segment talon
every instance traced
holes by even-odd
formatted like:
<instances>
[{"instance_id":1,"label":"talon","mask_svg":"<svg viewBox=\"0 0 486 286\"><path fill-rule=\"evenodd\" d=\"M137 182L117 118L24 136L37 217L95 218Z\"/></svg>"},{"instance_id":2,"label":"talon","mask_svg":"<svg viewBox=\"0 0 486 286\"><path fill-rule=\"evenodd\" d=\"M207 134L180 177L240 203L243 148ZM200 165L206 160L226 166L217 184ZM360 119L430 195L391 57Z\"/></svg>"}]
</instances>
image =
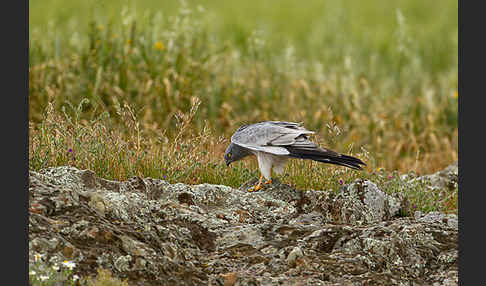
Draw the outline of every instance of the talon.
<instances>
[{"instance_id":1,"label":"talon","mask_svg":"<svg viewBox=\"0 0 486 286\"><path fill-rule=\"evenodd\" d=\"M269 180L263 183L266 185L269 184L272 184L272 179Z\"/></svg>"},{"instance_id":2,"label":"talon","mask_svg":"<svg viewBox=\"0 0 486 286\"><path fill-rule=\"evenodd\" d=\"M261 175L259 180L258 184L253 187L249 189L248 188L248 192L255 192L263 188L261 187L263 176L264 175Z\"/></svg>"},{"instance_id":3,"label":"talon","mask_svg":"<svg viewBox=\"0 0 486 286\"><path fill-rule=\"evenodd\" d=\"M253 187L248 189L248 192L256 192L262 189L263 188L259 185L257 185Z\"/></svg>"}]
</instances>

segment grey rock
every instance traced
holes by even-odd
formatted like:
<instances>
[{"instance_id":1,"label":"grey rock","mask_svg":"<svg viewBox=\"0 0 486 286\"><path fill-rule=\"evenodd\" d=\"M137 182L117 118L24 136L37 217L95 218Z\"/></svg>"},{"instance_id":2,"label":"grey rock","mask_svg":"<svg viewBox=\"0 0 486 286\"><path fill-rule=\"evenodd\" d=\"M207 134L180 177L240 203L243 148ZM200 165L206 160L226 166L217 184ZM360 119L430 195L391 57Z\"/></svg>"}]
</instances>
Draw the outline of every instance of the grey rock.
<instances>
[{"instance_id":1,"label":"grey rock","mask_svg":"<svg viewBox=\"0 0 486 286\"><path fill-rule=\"evenodd\" d=\"M287 263L290 267L294 267L296 264L296 259L303 256L303 253L300 247L294 247L292 251L289 254L287 258Z\"/></svg>"},{"instance_id":2,"label":"grey rock","mask_svg":"<svg viewBox=\"0 0 486 286\"><path fill-rule=\"evenodd\" d=\"M445 219L446 215L442 213L435 211L434 211L426 214L417 219L418 221L430 223L439 222L443 221Z\"/></svg>"},{"instance_id":3,"label":"grey rock","mask_svg":"<svg viewBox=\"0 0 486 286\"><path fill-rule=\"evenodd\" d=\"M115 269L121 272L128 272L130 269L130 262L132 259L133 258L129 255L124 255L126 256L120 256L114 261L114 265Z\"/></svg>"},{"instance_id":4,"label":"grey rock","mask_svg":"<svg viewBox=\"0 0 486 286\"><path fill-rule=\"evenodd\" d=\"M405 179L409 179L409 183L421 183L425 185L427 189L432 190L440 190L442 189L453 190L458 187L458 162L456 161L443 170L437 172L433 174L410 178L408 177L404 177Z\"/></svg>"},{"instance_id":5,"label":"grey rock","mask_svg":"<svg viewBox=\"0 0 486 286\"><path fill-rule=\"evenodd\" d=\"M457 215L453 214L448 214L447 217L447 225L452 228L458 229L458 219Z\"/></svg>"},{"instance_id":6,"label":"grey rock","mask_svg":"<svg viewBox=\"0 0 486 286\"><path fill-rule=\"evenodd\" d=\"M414 216L417 221L431 223L444 223L453 228L458 228L458 220L457 215L453 214L446 214L435 211L427 213L428 214L423 214L419 211L417 211Z\"/></svg>"},{"instance_id":7,"label":"grey rock","mask_svg":"<svg viewBox=\"0 0 486 286\"><path fill-rule=\"evenodd\" d=\"M73 260L76 264L74 273L80 275L94 275L98 267L110 269L116 277L128 280L131 285L249 285L403 285L457 285L458 233L457 216L435 212L423 214L417 211L413 217L400 217L400 210L406 207L406 198L385 193L372 181L357 180L337 191L297 190L276 180L262 191L248 194L247 186L253 184L253 179L236 190L228 186L204 184L198 185L170 184L163 180L136 177L120 182L101 179L89 170L81 170L71 167L57 167L29 173L29 261L33 261L35 253L45 254L47 261Z\"/></svg>"}]
</instances>

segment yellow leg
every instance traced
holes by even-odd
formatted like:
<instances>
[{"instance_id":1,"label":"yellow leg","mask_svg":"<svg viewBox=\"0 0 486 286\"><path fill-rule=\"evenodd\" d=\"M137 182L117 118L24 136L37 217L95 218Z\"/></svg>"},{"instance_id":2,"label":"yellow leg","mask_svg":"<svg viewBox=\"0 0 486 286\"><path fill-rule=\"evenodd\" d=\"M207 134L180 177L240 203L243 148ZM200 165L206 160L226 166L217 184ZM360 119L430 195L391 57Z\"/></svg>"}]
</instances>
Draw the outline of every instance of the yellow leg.
<instances>
[{"instance_id":1,"label":"yellow leg","mask_svg":"<svg viewBox=\"0 0 486 286\"><path fill-rule=\"evenodd\" d=\"M263 175L261 175L259 180L258 184L249 189L248 188L248 192L255 192L260 190L261 189L262 189L261 185L262 183Z\"/></svg>"},{"instance_id":2,"label":"yellow leg","mask_svg":"<svg viewBox=\"0 0 486 286\"><path fill-rule=\"evenodd\" d=\"M269 184L272 184L272 179L269 180L263 183L266 185Z\"/></svg>"}]
</instances>

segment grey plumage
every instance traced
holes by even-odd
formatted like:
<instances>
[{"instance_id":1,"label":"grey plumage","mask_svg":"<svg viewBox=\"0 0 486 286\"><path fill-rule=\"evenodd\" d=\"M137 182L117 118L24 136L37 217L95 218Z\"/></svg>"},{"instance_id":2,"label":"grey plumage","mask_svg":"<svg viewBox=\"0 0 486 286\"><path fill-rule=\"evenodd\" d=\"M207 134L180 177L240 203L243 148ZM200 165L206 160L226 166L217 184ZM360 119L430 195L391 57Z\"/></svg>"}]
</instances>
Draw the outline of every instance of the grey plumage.
<instances>
[{"instance_id":1,"label":"grey plumage","mask_svg":"<svg viewBox=\"0 0 486 286\"><path fill-rule=\"evenodd\" d=\"M320 162L343 166L354 169L361 170L361 165L366 165L363 161L354 157L338 153L332 150L322 148L308 139L308 136L315 133L304 128L299 123L278 121L266 121L254 124L241 126L231 137L231 143L226 150L224 157L227 165L232 162L240 160L247 156L252 154L257 156L260 171L267 180L271 180L271 171L272 167L277 174L282 173L286 162L289 158L308 159Z\"/></svg>"}]
</instances>

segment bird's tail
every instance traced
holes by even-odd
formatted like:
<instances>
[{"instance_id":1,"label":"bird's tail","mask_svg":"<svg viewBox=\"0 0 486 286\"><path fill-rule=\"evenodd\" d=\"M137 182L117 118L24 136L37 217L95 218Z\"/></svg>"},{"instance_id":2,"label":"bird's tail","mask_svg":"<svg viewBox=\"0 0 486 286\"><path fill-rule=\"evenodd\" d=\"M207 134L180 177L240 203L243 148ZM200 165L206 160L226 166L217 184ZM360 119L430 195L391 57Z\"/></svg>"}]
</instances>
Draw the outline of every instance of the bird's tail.
<instances>
[{"instance_id":1,"label":"bird's tail","mask_svg":"<svg viewBox=\"0 0 486 286\"><path fill-rule=\"evenodd\" d=\"M361 165L366 165L364 162L357 158L350 156L338 153L334 151L317 147L318 148L301 147L289 146L285 148L290 152L289 156L295 158L306 159L310 159L315 161L343 166L354 169L358 170L362 170Z\"/></svg>"}]
</instances>

